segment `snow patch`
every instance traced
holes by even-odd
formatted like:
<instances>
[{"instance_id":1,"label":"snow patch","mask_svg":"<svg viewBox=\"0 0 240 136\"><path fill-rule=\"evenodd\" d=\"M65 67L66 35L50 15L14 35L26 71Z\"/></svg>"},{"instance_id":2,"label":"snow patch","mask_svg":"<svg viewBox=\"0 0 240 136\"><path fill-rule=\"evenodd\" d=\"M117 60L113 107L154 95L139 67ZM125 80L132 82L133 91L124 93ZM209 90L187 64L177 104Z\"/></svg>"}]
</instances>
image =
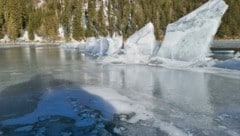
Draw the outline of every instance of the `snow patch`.
<instances>
[{"instance_id":1,"label":"snow patch","mask_svg":"<svg viewBox=\"0 0 240 136\"><path fill-rule=\"evenodd\" d=\"M0 42L10 42L11 41L8 36L9 35L5 35L3 39L0 40Z\"/></svg>"},{"instance_id":2,"label":"snow patch","mask_svg":"<svg viewBox=\"0 0 240 136\"><path fill-rule=\"evenodd\" d=\"M43 42L44 41L43 37L41 37L36 34L34 34L34 41L37 42Z\"/></svg>"},{"instance_id":3,"label":"snow patch","mask_svg":"<svg viewBox=\"0 0 240 136\"><path fill-rule=\"evenodd\" d=\"M58 30L59 36L62 40L63 39L66 37L64 35L65 31L63 26L61 26L61 28L60 26Z\"/></svg>"},{"instance_id":4,"label":"snow patch","mask_svg":"<svg viewBox=\"0 0 240 136\"><path fill-rule=\"evenodd\" d=\"M40 0L37 4L36 8L40 8L46 3L45 0Z\"/></svg>"},{"instance_id":5,"label":"snow patch","mask_svg":"<svg viewBox=\"0 0 240 136\"><path fill-rule=\"evenodd\" d=\"M24 33L22 37L18 38L19 42L20 41L28 42L29 41L28 32L29 31L24 31Z\"/></svg>"},{"instance_id":6,"label":"snow patch","mask_svg":"<svg viewBox=\"0 0 240 136\"><path fill-rule=\"evenodd\" d=\"M142 104L142 102L132 100L127 97L122 95L116 90L108 88L98 87L87 86L83 88L85 89L83 90L88 90L89 93L99 96L105 100L113 106L117 114L126 114L135 113L137 114L128 120L127 121L131 123L135 123L139 121L140 120L147 120L153 118L153 113L145 108L146 105Z\"/></svg>"}]
</instances>

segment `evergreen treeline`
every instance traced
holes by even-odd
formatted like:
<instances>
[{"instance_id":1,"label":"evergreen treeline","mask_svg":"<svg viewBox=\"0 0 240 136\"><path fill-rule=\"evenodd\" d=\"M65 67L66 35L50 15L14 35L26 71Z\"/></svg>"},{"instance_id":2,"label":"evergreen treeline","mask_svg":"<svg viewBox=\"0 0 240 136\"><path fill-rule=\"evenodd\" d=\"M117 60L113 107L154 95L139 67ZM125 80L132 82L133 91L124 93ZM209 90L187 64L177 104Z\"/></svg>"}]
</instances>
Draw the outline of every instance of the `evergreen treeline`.
<instances>
[{"instance_id":1,"label":"evergreen treeline","mask_svg":"<svg viewBox=\"0 0 240 136\"><path fill-rule=\"evenodd\" d=\"M115 32L121 34L125 38L130 35L150 21L153 22L157 39L162 39L167 25L168 24L175 21L186 14L198 7L208 0L110 0L106 1L100 0L0 0L0 38L7 34L12 40L15 40L22 35L24 31L28 31L30 40L34 39L35 34L49 39L54 41L58 39L58 30L61 26L64 30L64 36L67 41L72 37L76 40L80 40L92 36L102 36L111 35ZM223 22L220 28L217 36L220 38L239 38L240 34L240 4L239 0L225 0L229 6L229 9L227 13L224 17Z\"/></svg>"}]
</instances>

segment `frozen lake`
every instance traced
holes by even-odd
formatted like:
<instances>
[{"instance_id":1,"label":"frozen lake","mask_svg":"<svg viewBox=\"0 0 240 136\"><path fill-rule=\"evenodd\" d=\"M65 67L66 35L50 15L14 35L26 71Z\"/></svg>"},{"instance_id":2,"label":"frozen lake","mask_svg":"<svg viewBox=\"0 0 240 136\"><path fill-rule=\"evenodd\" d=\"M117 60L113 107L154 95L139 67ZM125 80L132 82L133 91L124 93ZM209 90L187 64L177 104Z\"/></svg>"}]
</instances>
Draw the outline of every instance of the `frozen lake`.
<instances>
[{"instance_id":1,"label":"frozen lake","mask_svg":"<svg viewBox=\"0 0 240 136\"><path fill-rule=\"evenodd\" d=\"M42 47L8 48L0 50L0 135L14 135L18 136L33 135L61 135L65 136L76 135L157 135L171 135L176 136L187 135L202 136L206 135L227 136L240 136L240 71L209 68L173 69L143 65L107 64L100 64L96 62L94 58L90 58L77 51L59 49L55 46ZM221 57L214 57L223 59L225 54L221 54ZM232 58L228 54L225 58Z\"/></svg>"}]
</instances>

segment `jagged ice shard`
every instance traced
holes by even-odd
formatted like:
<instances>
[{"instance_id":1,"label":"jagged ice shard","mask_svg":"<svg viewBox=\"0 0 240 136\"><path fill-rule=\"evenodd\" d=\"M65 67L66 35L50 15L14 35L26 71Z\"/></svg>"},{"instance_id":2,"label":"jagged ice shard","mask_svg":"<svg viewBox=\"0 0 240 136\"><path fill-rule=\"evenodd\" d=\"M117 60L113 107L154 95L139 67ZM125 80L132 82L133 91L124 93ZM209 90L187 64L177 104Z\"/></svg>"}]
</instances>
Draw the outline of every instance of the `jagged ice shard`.
<instances>
[{"instance_id":1,"label":"jagged ice shard","mask_svg":"<svg viewBox=\"0 0 240 136\"><path fill-rule=\"evenodd\" d=\"M129 37L124 44L124 49L119 49L119 51L107 57L103 60L106 63L110 63L108 62L115 63L124 63L128 64L147 63L147 62L149 58L154 53L155 48L157 48L155 35L154 34L154 27L152 23L151 22L147 24L142 28Z\"/></svg>"},{"instance_id":2,"label":"jagged ice shard","mask_svg":"<svg viewBox=\"0 0 240 136\"><path fill-rule=\"evenodd\" d=\"M168 25L165 37L162 46L157 55L159 57L176 60L191 62L200 61L204 61L209 52L209 47L220 25L222 17L226 11L228 7L224 1L225 0L209 0L209 1L194 11L178 20L178 21Z\"/></svg>"},{"instance_id":3,"label":"jagged ice shard","mask_svg":"<svg viewBox=\"0 0 240 136\"><path fill-rule=\"evenodd\" d=\"M108 50L109 46L109 42L108 42L107 38L101 37L97 39L93 37L89 38L88 38L85 44L84 49L85 53L89 54L89 55L97 57L107 55Z\"/></svg>"},{"instance_id":4,"label":"jagged ice shard","mask_svg":"<svg viewBox=\"0 0 240 136\"><path fill-rule=\"evenodd\" d=\"M142 28L136 32L128 38L124 45L125 50L126 48L126 53L130 55L146 55L150 56L153 52L156 41L156 39L154 33L154 27L152 23L151 22L147 24Z\"/></svg>"}]
</instances>

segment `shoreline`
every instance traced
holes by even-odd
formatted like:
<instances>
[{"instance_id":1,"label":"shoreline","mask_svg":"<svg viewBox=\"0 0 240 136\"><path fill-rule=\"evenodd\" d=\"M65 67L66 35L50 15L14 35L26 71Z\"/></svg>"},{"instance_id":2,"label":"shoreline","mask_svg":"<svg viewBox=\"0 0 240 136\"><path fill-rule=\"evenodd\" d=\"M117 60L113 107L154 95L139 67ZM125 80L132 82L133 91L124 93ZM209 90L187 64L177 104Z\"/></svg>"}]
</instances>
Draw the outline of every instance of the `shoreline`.
<instances>
[{"instance_id":1,"label":"shoreline","mask_svg":"<svg viewBox=\"0 0 240 136\"><path fill-rule=\"evenodd\" d=\"M71 43L72 41L67 42L63 41L58 41L54 42L14 42L16 43L10 42L0 42L0 48L6 48L23 47L35 47L51 45L54 46L59 46L60 44L67 43ZM226 45L227 43L227 47L233 48L237 48L240 49L240 39L217 39L213 40L213 41L211 45L211 48L222 48L226 47L225 43ZM157 42L163 43L162 42L162 41L157 40Z\"/></svg>"},{"instance_id":2,"label":"shoreline","mask_svg":"<svg viewBox=\"0 0 240 136\"><path fill-rule=\"evenodd\" d=\"M24 42L8 43L0 42L0 48L8 48L23 47L34 47L45 46L50 45L54 46L58 46L63 43L66 43L64 42Z\"/></svg>"},{"instance_id":3,"label":"shoreline","mask_svg":"<svg viewBox=\"0 0 240 136\"><path fill-rule=\"evenodd\" d=\"M75 42L73 41L67 41L69 42L63 41L57 41L53 42L41 41L43 42L35 41L37 42L33 41L32 42L24 41L20 41L13 43L15 42L6 42L0 41L0 45L7 44L7 45L10 44L10 45L15 44L55 44L68 43ZM240 39L215 39L212 41L239 41L240 43ZM163 42L163 40L157 40L155 41L162 42Z\"/></svg>"}]
</instances>

